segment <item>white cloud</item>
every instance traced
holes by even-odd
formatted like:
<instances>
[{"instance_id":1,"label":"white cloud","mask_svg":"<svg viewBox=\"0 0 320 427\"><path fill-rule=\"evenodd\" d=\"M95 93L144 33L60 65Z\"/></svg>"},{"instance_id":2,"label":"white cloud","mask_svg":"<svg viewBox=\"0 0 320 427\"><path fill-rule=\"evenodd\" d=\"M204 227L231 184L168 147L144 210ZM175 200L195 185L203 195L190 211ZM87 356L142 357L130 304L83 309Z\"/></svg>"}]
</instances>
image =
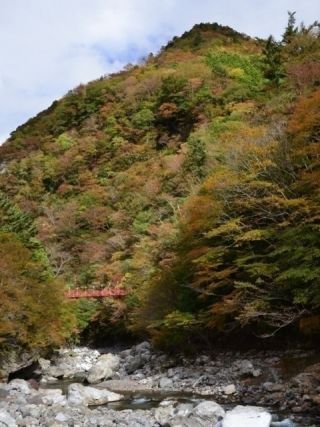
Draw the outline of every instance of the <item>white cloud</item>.
<instances>
[{"instance_id":1,"label":"white cloud","mask_svg":"<svg viewBox=\"0 0 320 427\"><path fill-rule=\"evenodd\" d=\"M157 51L159 47L174 35L178 35L200 22L218 22L254 36L267 36L270 32L279 36L286 22L286 10L297 10L298 18L310 23L320 15L320 0L268 0L226 0L222 1L214 0L27 0L0 0L0 134L7 136L14 128L80 83L120 69L126 62L135 60L151 51Z\"/></svg>"}]
</instances>

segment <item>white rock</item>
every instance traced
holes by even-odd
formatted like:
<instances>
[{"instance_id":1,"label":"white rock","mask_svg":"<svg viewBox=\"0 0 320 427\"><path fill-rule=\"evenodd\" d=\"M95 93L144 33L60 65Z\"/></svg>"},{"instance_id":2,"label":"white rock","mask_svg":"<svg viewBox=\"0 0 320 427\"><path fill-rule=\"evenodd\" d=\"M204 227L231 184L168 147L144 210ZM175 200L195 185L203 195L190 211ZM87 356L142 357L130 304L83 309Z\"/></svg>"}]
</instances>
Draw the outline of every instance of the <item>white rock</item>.
<instances>
[{"instance_id":1,"label":"white rock","mask_svg":"<svg viewBox=\"0 0 320 427\"><path fill-rule=\"evenodd\" d=\"M42 371L44 371L44 370L48 369L51 364L50 360L44 359L45 358L40 358L39 357L38 362Z\"/></svg>"},{"instance_id":2,"label":"white rock","mask_svg":"<svg viewBox=\"0 0 320 427\"><path fill-rule=\"evenodd\" d=\"M8 412L7 412L2 409L0 409L0 425L2 425L6 427L17 427L17 424L15 420L10 416Z\"/></svg>"},{"instance_id":3,"label":"white rock","mask_svg":"<svg viewBox=\"0 0 320 427\"><path fill-rule=\"evenodd\" d=\"M73 406L84 405L86 406L91 405L99 405L120 400L123 399L123 396L105 389L100 389L75 383L76 384L71 384L68 388L68 403Z\"/></svg>"},{"instance_id":4,"label":"white rock","mask_svg":"<svg viewBox=\"0 0 320 427\"><path fill-rule=\"evenodd\" d=\"M163 406L163 405L156 408L154 416L155 416L156 421L160 423L161 424L163 424L169 421L174 415L174 409L173 405L169 404L171 405Z\"/></svg>"},{"instance_id":5,"label":"white rock","mask_svg":"<svg viewBox=\"0 0 320 427\"><path fill-rule=\"evenodd\" d=\"M230 395L236 393L236 388L234 384L232 384L225 386L223 389L223 393L226 395Z\"/></svg>"},{"instance_id":6,"label":"white rock","mask_svg":"<svg viewBox=\"0 0 320 427\"><path fill-rule=\"evenodd\" d=\"M267 412L264 408L249 406L237 406L232 410L226 413L226 415L223 421L223 427L269 427L271 422L272 418L271 414Z\"/></svg>"},{"instance_id":7,"label":"white rock","mask_svg":"<svg viewBox=\"0 0 320 427\"><path fill-rule=\"evenodd\" d=\"M55 420L59 422L67 422L70 418L69 416L64 413L60 412L55 416Z\"/></svg>"},{"instance_id":8,"label":"white rock","mask_svg":"<svg viewBox=\"0 0 320 427\"><path fill-rule=\"evenodd\" d=\"M72 378L82 373L88 372L96 362L100 354L97 350L92 350L85 347L81 348L75 348L69 349L60 349L58 354L54 361L50 365L46 367L46 360L42 369L42 374L46 376L69 378Z\"/></svg>"},{"instance_id":9,"label":"white rock","mask_svg":"<svg viewBox=\"0 0 320 427\"><path fill-rule=\"evenodd\" d=\"M10 383L6 385L6 390L12 391L16 391L27 395L31 394L32 391L30 386L28 382L22 379L15 379L11 381L10 382Z\"/></svg>"},{"instance_id":10,"label":"white rock","mask_svg":"<svg viewBox=\"0 0 320 427\"><path fill-rule=\"evenodd\" d=\"M92 384L97 383L104 379L107 379L113 376L114 372L118 369L120 364L120 360L118 356L109 353L100 356L95 365L91 368L87 377L88 382Z\"/></svg>"},{"instance_id":11,"label":"white rock","mask_svg":"<svg viewBox=\"0 0 320 427\"><path fill-rule=\"evenodd\" d=\"M66 399L64 395L62 394L62 390L60 389L41 389L43 390L39 390L39 395L42 401L45 405L59 405L64 406L66 403Z\"/></svg>"},{"instance_id":12,"label":"white rock","mask_svg":"<svg viewBox=\"0 0 320 427\"><path fill-rule=\"evenodd\" d=\"M204 401L197 405L194 409L193 414L205 420L207 419L214 420L219 416L224 416L225 412L223 408L220 405L213 401Z\"/></svg>"},{"instance_id":13,"label":"white rock","mask_svg":"<svg viewBox=\"0 0 320 427\"><path fill-rule=\"evenodd\" d=\"M189 403L181 403L183 404L179 404L175 409L176 409L176 414L174 415L186 418L187 417L192 413L193 409L193 405Z\"/></svg>"}]
</instances>

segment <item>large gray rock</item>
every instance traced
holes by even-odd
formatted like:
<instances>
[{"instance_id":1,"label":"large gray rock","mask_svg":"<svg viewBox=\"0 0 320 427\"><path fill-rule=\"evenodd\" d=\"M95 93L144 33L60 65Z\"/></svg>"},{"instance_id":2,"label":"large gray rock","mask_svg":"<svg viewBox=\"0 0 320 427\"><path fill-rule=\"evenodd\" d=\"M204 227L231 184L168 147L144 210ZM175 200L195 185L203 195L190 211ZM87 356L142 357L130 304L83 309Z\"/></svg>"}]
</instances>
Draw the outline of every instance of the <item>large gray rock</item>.
<instances>
[{"instance_id":1,"label":"large gray rock","mask_svg":"<svg viewBox=\"0 0 320 427\"><path fill-rule=\"evenodd\" d=\"M198 417L204 420L211 420L211 422L215 422L219 416L224 416L225 412L223 408L217 403L213 401L203 401L194 408L193 414Z\"/></svg>"},{"instance_id":2,"label":"large gray rock","mask_svg":"<svg viewBox=\"0 0 320 427\"><path fill-rule=\"evenodd\" d=\"M134 347L134 351L137 353L143 353L147 351L149 352L151 349L151 344L147 341L145 341L139 344Z\"/></svg>"},{"instance_id":3,"label":"large gray rock","mask_svg":"<svg viewBox=\"0 0 320 427\"><path fill-rule=\"evenodd\" d=\"M264 408L249 406L237 406L232 410L226 413L226 415L223 421L223 427L269 427L271 422L272 418L271 414L267 412Z\"/></svg>"},{"instance_id":4,"label":"large gray rock","mask_svg":"<svg viewBox=\"0 0 320 427\"><path fill-rule=\"evenodd\" d=\"M54 360L49 365L46 360L41 360L41 372L44 377L49 377L70 379L82 376L90 370L99 358L100 354L97 350L92 350L86 347L80 348L75 348L69 349L60 349Z\"/></svg>"},{"instance_id":5,"label":"large gray rock","mask_svg":"<svg viewBox=\"0 0 320 427\"><path fill-rule=\"evenodd\" d=\"M32 393L32 389L28 382L22 379L15 379L9 382L6 386L6 390L11 391L9 392L14 392L23 394L28 395Z\"/></svg>"},{"instance_id":6,"label":"large gray rock","mask_svg":"<svg viewBox=\"0 0 320 427\"><path fill-rule=\"evenodd\" d=\"M0 379L7 381L10 373L15 372L23 368L25 368L33 364L38 358L38 354L35 352L25 353L27 352L17 353L13 351L12 353L6 354L4 358L0 357Z\"/></svg>"},{"instance_id":7,"label":"large gray rock","mask_svg":"<svg viewBox=\"0 0 320 427\"><path fill-rule=\"evenodd\" d=\"M151 354L151 346L149 342L145 341L133 347L130 352L126 351L121 353L121 357L125 359L124 364L125 369L128 374L132 374L139 369L143 368L151 359L152 355Z\"/></svg>"},{"instance_id":8,"label":"large gray rock","mask_svg":"<svg viewBox=\"0 0 320 427\"><path fill-rule=\"evenodd\" d=\"M39 358L38 361L41 371L42 372L46 370L50 367L51 363L51 361L43 358Z\"/></svg>"},{"instance_id":9,"label":"large gray rock","mask_svg":"<svg viewBox=\"0 0 320 427\"><path fill-rule=\"evenodd\" d=\"M138 354L139 355L131 356L130 354L126 360L126 365L125 367L128 374L132 374L133 373L137 370L143 367L145 363L145 359L144 358L142 355Z\"/></svg>"},{"instance_id":10,"label":"large gray rock","mask_svg":"<svg viewBox=\"0 0 320 427\"><path fill-rule=\"evenodd\" d=\"M91 368L87 377L87 381L92 384L98 383L102 380L111 378L115 372L119 368L120 362L119 357L110 353L100 356L95 365Z\"/></svg>"},{"instance_id":11,"label":"large gray rock","mask_svg":"<svg viewBox=\"0 0 320 427\"><path fill-rule=\"evenodd\" d=\"M3 427L17 427L17 424L15 420L11 417L9 413L2 409L0 409L0 426Z\"/></svg>"},{"instance_id":12,"label":"large gray rock","mask_svg":"<svg viewBox=\"0 0 320 427\"><path fill-rule=\"evenodd\" d=\"M75 383L70 385L68 389L68 396L67 400L69 405L74 406L85 405L83 406L97 405L101 405L110 402L118 401L124 398L122 395L103 389L99 389L92 387L88 386L86 387L80 384Z\"/></svg>"}]
</instances>

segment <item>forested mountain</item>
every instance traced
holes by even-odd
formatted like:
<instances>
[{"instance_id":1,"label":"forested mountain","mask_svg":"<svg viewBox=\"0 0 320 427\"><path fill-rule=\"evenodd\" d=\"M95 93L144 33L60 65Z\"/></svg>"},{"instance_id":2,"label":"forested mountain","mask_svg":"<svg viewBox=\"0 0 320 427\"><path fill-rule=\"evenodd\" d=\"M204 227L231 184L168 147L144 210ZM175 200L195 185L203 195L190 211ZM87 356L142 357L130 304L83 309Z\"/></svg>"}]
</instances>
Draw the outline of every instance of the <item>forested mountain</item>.
<instances>
[{"instance_id":1,"label":"forested mountain","mask_svg":"<svg viewBox=\"0 0 320 427\"><path fill-rule=\"evenodd\" d=\"M289 329L295 333L316 334L320 328L320 38L318 24L297 27L292 13L281 41L253 39L217 24L200 24L165 46L157 56L151 55L140 64L77 88L17 129L0 149L1 169L0 252L2 296L10 301L8 309L15 313L24 307L40 316L36 295L42 288L46 295L44 310L55 318L57 336L38 337L42 345L82 328L91 320L96 333L107 333L110 329L150 335L155 342L166 346L196 338L246 331L260 337L269 337ZM68 308L62 298L65 287L100 288L115 285L125 288L128 296L121 300L97 302L82 301ZM10 321L1 324L0 340L14 336L23 342L15 330L20 326ZM17 212L26 223L17 228L11 227L7 209ZM11 308L11 303L17 298L22 304ZM12 316L1 310L1 320ZM33 328L38 316L27 321ZM72 311L78 318L78 327L74 323Z\"/></svg>"}]
</instances>

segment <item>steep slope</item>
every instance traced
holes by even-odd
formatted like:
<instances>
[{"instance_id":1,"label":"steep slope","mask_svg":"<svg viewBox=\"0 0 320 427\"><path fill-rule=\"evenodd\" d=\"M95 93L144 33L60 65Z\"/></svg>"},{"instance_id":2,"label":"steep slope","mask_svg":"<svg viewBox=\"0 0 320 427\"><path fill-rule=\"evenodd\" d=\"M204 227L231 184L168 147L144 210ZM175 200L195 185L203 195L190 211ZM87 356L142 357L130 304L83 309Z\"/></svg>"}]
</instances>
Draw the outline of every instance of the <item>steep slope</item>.
<instances>
[{"instance_id":1,"label":"steep slope","mask_svg":"<svg viewBox=\"0 0 320 427\"><path fill-rule=\"evenodd\" d=\"M126 301L102 304L95 318L97 323L115 322L137 331L149 331L155 339L164 343L189 336L201 334L208 329L223 332L245 327L262 336L272 335L287 325L307 324L309 332L317 324L320 299L319 280L319 152L319 39L317 27L296 29L292 23L287 27L283 43L256 41L218 24L201 24L171 42L155 57L151 56L140 66L129 67L120 73L78 87L15 131L0 152L5 171L0 176L0 188L35 219L39 238L45 246L55 274L71 287L102 287L117 284L129 290Z\"/></svg>"}]
</instances>

